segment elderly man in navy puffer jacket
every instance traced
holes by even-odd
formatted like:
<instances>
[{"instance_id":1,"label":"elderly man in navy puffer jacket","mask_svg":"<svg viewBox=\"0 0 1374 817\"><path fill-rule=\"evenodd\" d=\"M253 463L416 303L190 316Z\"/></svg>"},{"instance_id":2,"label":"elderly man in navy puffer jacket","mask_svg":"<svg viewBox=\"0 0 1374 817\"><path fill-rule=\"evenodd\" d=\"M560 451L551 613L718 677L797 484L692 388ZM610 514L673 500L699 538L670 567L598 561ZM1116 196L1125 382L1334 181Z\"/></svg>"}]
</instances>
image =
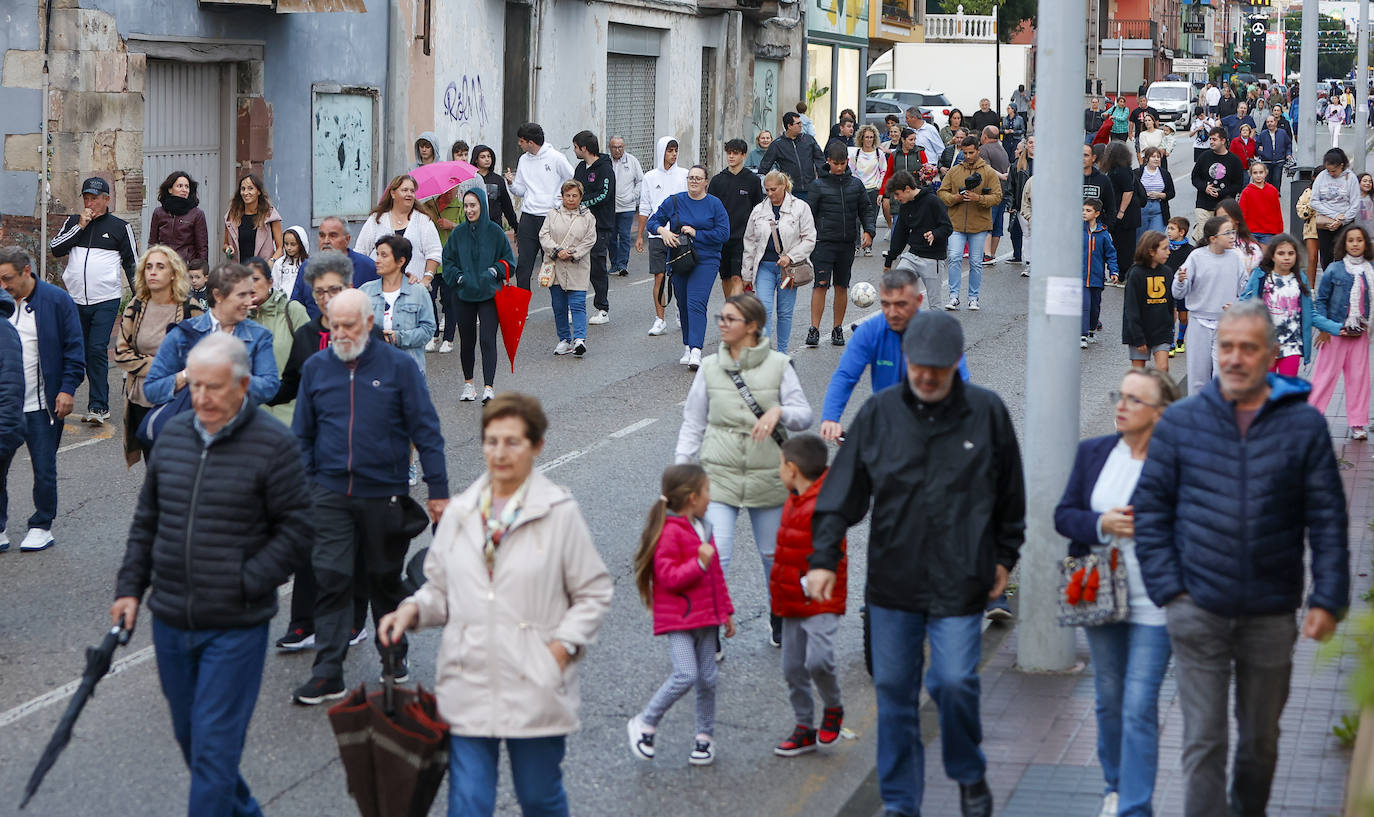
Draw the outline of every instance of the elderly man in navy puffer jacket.
<instances>
[{"instance_id":1,"label":"elderly man in navy puffer jacket","mask_svg":"<svg viewBox=\"0 0 1374 817\"><path fill-rule=\"evenodd\" d=\"M1304 604L1304 536L1310 542L1312 582L1302 634L1317 641L1329 638L1349 604L1349 565L1345 496L1325 419L1306 400L1310 387L1300 380L1267 373L1276 356L1275 332L1266 306L1254 300L1235 303L1221 317L1215 338L1219 375L1199 393L1170 407L1156 426L1133 501L1136 549L1146 590L1153 603L1165 607L1184 720L1183 763L1186 817L1264 815L1277 759L1278 722L1287 699L1297 627L1295 611ZM1236 681L1237 747L1229 799L1226 784L1229 692L1233 675Z\"/></svg>"}]
</instances>

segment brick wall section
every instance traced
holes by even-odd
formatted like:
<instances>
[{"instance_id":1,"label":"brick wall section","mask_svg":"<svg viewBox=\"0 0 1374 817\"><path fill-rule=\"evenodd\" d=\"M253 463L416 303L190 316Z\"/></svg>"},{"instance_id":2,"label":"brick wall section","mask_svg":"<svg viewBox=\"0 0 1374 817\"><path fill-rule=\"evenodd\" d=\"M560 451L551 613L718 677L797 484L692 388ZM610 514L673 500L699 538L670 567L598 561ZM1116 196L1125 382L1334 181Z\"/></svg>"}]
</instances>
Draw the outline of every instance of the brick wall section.
<instances>
[{"instance_id":1,"label":"brick wall section","mask_svg":"<svg viewBox=\"0 0 1374 817\"><path fill-rule=\"evenodd\" d=\"M240 97L237 110L235 163L240 172L251 172L261 175L265 161L272 158L272 106L259 96Z\"/></svg>"}]
</instances>

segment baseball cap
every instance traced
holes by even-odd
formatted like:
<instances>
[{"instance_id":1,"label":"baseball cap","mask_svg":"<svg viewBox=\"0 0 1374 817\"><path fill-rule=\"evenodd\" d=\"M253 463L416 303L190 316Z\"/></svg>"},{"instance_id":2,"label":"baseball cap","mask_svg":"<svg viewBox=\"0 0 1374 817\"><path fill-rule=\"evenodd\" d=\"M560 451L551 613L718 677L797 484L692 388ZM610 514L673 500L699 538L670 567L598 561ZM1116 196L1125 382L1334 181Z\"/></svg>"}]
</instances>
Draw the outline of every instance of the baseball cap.
<instances>
[{"instance_id":1,"label":"baseball cap","mask_svg":"<svg viewBox=\"0 0 1374 817\"><path fill-rule=\"evenodd\" d=\"M97 177L92 177L84 180L81 192L84 194L105 195L110 193L110 189L109 185L103 178Z\"/></svg>"},{"instance_id":2,"label":"baseball cap","mask_svg":"<svg viewBox=\"0 0 1374 817\"><path fill-rule=\"evenodd\" d=\"M909 322L902 339L902 349L910 365L946 368L956 365L963 354L964 337L961 325L958 320L942 311L921 310Z\"/></svg>"}]
</instances>

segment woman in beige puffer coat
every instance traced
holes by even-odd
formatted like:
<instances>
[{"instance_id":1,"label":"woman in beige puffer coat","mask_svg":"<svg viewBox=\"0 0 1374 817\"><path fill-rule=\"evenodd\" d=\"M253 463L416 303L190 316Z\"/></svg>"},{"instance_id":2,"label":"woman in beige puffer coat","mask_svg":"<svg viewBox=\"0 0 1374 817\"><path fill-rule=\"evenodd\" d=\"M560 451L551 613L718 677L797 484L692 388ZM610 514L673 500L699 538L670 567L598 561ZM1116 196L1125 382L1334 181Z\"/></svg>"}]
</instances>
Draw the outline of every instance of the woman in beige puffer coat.
<instances>
[{"instance_id":1,"label":"woman in beige puffer coat","mask_svg":"<svg viewBox=\"0 0 1374 817\"><path fill-rule=\"evenodd\" d=\"M596 241L596 220L587 208L581 207L582 184L569 179L561 185L562 206L549 211L538 236L546 259L553 262L552 280L548 283L559 342L553 352L557 355L574 354L581 357L586 352L586 291L590 281L590 252Z\"/></svg>"}]
</instances>

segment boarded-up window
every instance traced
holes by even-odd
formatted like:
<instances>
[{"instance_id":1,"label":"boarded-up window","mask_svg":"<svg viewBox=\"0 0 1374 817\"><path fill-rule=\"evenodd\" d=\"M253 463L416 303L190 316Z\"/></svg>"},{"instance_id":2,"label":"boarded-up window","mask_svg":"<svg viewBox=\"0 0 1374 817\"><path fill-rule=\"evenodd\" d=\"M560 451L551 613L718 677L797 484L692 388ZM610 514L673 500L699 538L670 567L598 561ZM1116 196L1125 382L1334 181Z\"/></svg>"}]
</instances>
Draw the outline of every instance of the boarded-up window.
<instances>
[{"instance_id":1,"label":"boarded-up window","mask_svg":"<svg viewBox=\"0 0 1374 817\"><path fill-rule=\"evenodd\" d=\"M314 89L312 117L312 223L317 224L325 217L338 216L350 221L364 220L378 197L374 170L377 166L377 93L376 89L317 85Z\"/></svg>"},{"instance_id":2,"label":"boarded-up window","mask_svg":"<svg viewBox=\"0 0 1374 817\"><path fill-rule=\"evenodd\" d=\"M701 130L699 136L699 161L713 172L719 168L714 165L715 156L712 149L713 143L715 116L714 117L714 102L715 48L702 48L701 80L701 102L699 124Z\"/></svg>"}]
</instances>

